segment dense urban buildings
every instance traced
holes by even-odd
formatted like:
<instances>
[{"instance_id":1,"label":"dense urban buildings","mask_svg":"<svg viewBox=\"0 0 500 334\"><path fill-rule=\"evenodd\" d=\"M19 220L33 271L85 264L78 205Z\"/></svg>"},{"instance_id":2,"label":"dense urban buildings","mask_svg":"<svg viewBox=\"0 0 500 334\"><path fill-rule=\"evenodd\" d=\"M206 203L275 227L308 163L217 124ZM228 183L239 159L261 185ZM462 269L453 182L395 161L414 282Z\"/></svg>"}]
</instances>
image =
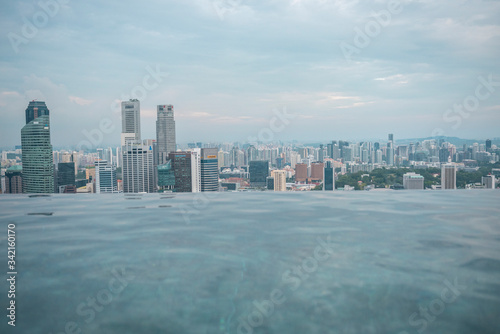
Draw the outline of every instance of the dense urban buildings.
<instances>
[{"instance_id":1,"label":"dense urban buildings","mask_svg":"<svg viewBox=\"0 0 500 334\"><path fill-rule=\"evenodd\" d=\"M387 140L352 142L342 140L306 145L295 142L289 143L237 143L208 143L198 142L176 144L173 105L157 105L156 140L141 138L140 100L122 101L122 124L121 145L113 149L109 147L96 147L92 151L52 150L50 143L49 111L44 102L31 101L25 113L27 123L21 131L22 144L9 151L2 151L1 185L3 193L27 192L31 193L70 192L116 193L121 192L145 193L164 192L203 192L265 190L281 191L344 190L433 189L497 189L500 175L500 140L496 138L482 142L455 144L440 138L395 142L394 135L390 134Z\"/></svg>"},{"instance_id":2,"label":"dense urban buildings","mask_svg":"<svg viewBox=\"0 0 500 334\"><path fill-rule=\"evenodd\" d=\"M23 192L28 193L54 193L54 171L52 149L50 134L50 128L49 111L44 102L39 101L35 104L33 100L26 111L26 124L21 130L22 162L22 168Z\"/></svg>"}]
</instances>

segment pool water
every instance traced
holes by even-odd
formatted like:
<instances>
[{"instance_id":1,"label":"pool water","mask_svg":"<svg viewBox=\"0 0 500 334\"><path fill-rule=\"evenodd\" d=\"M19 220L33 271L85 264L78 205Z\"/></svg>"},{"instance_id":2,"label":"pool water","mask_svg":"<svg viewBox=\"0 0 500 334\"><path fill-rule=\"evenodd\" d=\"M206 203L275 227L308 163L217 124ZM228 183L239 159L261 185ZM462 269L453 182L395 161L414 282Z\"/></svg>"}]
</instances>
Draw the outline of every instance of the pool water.
<instances>
[{"instance_id":1,"label":"pool water","mask_svg":"<svg viewBox=\"0 0 500 334\"><path fill-rule=\"evenodd\" d=\"M468 191L317 192L297 193L250 192L246 193L111 195L53 195L42 197L23 195L0 195L1 243L5 273L7 269L7 224L16 224L16 328L7 325L9 283L4 279L0 286L3 309L1 333L217 333L500 333L500 191Z\"/></svg>"}]
</instances>

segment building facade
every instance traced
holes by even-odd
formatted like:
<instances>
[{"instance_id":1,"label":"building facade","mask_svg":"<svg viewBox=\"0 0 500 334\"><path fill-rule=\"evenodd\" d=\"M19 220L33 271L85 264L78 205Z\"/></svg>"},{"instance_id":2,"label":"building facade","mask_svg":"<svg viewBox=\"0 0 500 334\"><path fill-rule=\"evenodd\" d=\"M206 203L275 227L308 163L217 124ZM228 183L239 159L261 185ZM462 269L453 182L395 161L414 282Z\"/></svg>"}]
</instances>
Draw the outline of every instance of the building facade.
<instances>
[{"instance_id":1,"label":"building facade","mask_svg":"<svg viewBox=\"0 0 500 334\"><path fill-rule=\"evenodd\" d=\"M156 153L153 148L153 145L147 145L147 141L144 141L143 144L129 144L123 147L122 158L123 164L122 168L123 190L124 193L139 193L143 192L150 193L156 192L156 187L155 158Z\"/></svg>"},{"instance_id":2,"label":"building facade","mask_svg":"<svg viewBox=\"0 0 500 334\"><path fill-rule=\"evenodd\" d=\"M407 173L403 175L403 185L404 189L413 190L423 190L424 188L424 177L418 174L414 173Z\"/></svg>"},{"instance_id":3,"label":"building facade","mask_svg":"<svg viewBox=\"0 0 500 334\"><path fill-rule=\"evenodd\" d=\"M446 164L442 166L441 175L441 189L446 190L453 189L457 189L456 184L456 166L453 164Z\"/></svg>"},{"instance_id":4,"label":"building facade","mask_svg":"<svg viewBox=\"0 0 500 334\"><path fill-rule=\"evenodd\" d=\"M124 146L131 142L137 142L141 140L141 134L140 111L140 101L136 99L132 99L128 101L123 101L121 104L122 130L121 145Z\"/></svg>"},{"instance_id":5,"label":"building facade","mask_svg":"<svg viewBox=\"0 0 500 334\"><path fill-rule=\"evenodd\" d=\"M274 191L278 191L283 192L281 191L286 191L286 171L284 170L274 170L271 172L271 176L274 180Z\"/></svg>"},{"instance_id":6,"label":"building facade","mask_svg":"<svg viewBox=\"0 0 500 334\"><path fill-rule=\"evenodd\" d=\"M192 176L192 156L191 158L192 152L171 152L169 155L169 160L171 161L174 173L175 183L173 191L176 192L192 192L192 183L193 185Z\"/></svg>"},{"instance_id":7,"label":"building facade","mask_svg":"<svg viewBox=\"0 0 500 334\"><path fill-rule=\"evenodd\" d=\"M95 163L95 193L118 193L118 186L117 181L116 166L111 165L107 160L96 160Z\"/></svg>"},{"instance_id":8,"label":"building facade","mask_svg":"<svg viewBox=\"0 0 500 334\"><path fill-rule=\"evenodd\" d=\"M249 166L250 181L250 185L253 187L266 187L266 180L269 175L269 161L250 161Z\"/></svg>"},{"instance_id":9,"label":"building facade","mask_svg":"<svg viewBox=\"0 0 500 334\"><path fill-rule=\"evenodd\" d=\"M5 173L5 193L12 194L19 194L23 193L22 174L22 166L20 166L16 165L8 168Z\"/></svg>"},{"instance_id":10,"label":"building facade","mask_svg":"<svg viewBox=\"0 0 500 334\"><path fill-rule=\"evenodd\" d=\"M47 114L37 117L27 123L21 130L23 181L23 192L28 193L53 193L55 188L54 181L54 171L52 147L50 137L50 122L47 108ZM27 114L27 120L32 117L30 112L30 118ZM35 112L33 117L38 116Z\"/></svg>"},{"instance_id":11,"label":"building facade","mask_svg":"<svg viewBox=\"0 0 500 334\"><path fill-rule=\"evenodd\" d=\"M172 105L157 105L157 112L156 131L158 150L159 160L159 164L161 165L165 164L168 159L168 153L176 151L176 137L175 130L174 109Z\"/></svg>"},{"instance_id":12,"label":"building facade","mask_svg":"<svg viewBox=\"0 0 500 334\"><path fill-rule=\"evenodd\" d=\"M218 191L219 186L218 184L219 180L218 157L218 148L202 148L201 151L201 192L214 192Z\"/></svg>"}]
</instances>

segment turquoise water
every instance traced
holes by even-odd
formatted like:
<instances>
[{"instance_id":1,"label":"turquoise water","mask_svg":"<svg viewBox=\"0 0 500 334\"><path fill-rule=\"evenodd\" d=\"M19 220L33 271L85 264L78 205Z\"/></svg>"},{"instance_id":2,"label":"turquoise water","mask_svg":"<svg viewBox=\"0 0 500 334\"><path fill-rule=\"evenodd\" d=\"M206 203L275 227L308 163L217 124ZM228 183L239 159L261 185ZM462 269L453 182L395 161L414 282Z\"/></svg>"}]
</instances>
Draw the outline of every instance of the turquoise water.
<instances>
[{"instance_id":1,"label":"turquoise water","mask_svg":"<svg viewBox=\"0 0 500 334\"><path fill-rule=\"evenodd\" d=\"M16 224L16 329L8 327L5 306L0 333L331 333L500 333L500 191L373 192L243 193L158 195L53 195L48 197L0 196L2 262L7 273L7 224ZM0 284L2 305L7 306L7 281Z\"/></svg>"}]
</instances>

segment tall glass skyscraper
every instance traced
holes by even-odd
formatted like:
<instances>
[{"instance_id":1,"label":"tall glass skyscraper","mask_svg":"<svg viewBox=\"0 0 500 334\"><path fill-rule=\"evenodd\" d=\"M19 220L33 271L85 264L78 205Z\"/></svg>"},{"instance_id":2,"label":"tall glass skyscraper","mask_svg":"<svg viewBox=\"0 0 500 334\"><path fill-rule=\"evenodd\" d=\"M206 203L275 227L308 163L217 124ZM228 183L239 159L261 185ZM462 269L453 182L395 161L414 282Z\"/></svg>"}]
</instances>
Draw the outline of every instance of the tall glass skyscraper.
<instances>
[{"instance_id":1,"label":"tall glass skyscraper","mask_svg":"<svg viewBox=\"0 0 500 334\"><path fill-rule=\"evenodd\" d=\"M21 130L23 182L23 193L54 193L54 170L52 148L50 137L50 128L49 111L44 102L38 101L31 101L26 111L26 124Z\"/></svg>"},{"instance_id":2,"label":"tall glass skyscraper","mask_svg":"<svg viewBox=\"0 0 500 334\"><path fill-rule=\"evenodd\" d=\"M41 101L31 101L28 106L25 112L26 116L26 124L27 124L36 118L37 118L44 115L49 116L49 111L47 107L45 102Z\"/></svg>"},{"instance_id":3,"label":"tall glass skyscraper","mask_svg":"<svg viewBox=\"0 0 500 334\"><path fill-rule=\"evenodd\" d=\"M168 154L176 151L176 140L175 129L174 110L172 105L157 105L157 114L156 129L158 148L159 160L159 164L162 165L166 163L168 159Z\"/></svg>"}]
</instances>

